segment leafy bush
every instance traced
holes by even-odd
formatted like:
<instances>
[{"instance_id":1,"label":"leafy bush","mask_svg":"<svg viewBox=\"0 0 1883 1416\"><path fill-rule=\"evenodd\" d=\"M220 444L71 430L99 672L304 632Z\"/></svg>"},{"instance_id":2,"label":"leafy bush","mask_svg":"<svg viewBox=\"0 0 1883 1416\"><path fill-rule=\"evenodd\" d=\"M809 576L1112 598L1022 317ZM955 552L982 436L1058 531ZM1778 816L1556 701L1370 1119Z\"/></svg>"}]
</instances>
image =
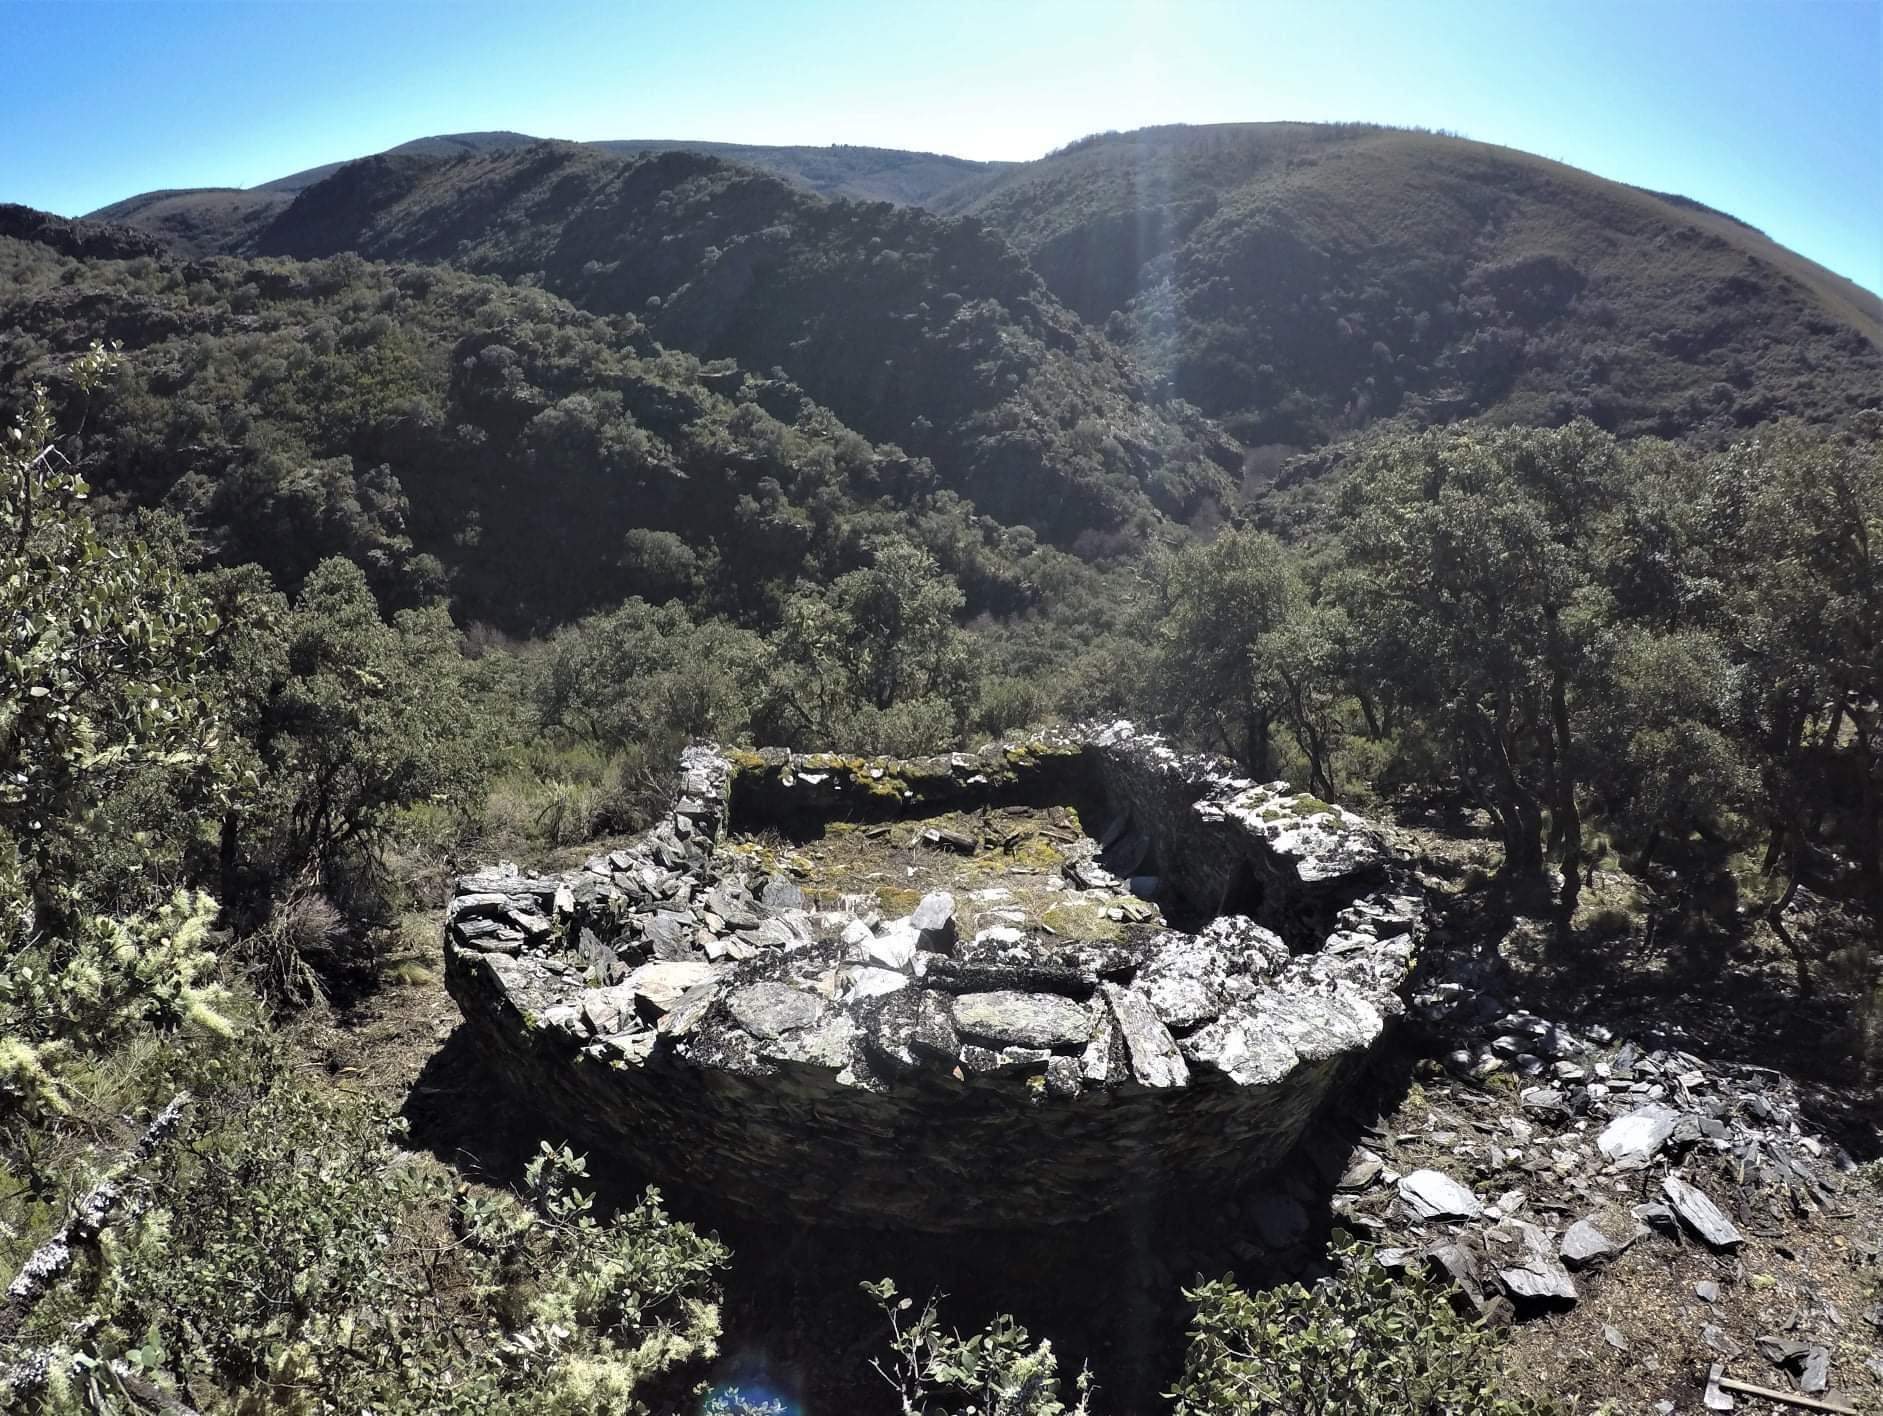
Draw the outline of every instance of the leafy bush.
<instances>
[{"instance_id":1,"label":"leafy bush","mask_svg":"<svg viewBox=\"0 0 1883 1416\"><path fill-rule=\"evenodd\" d=\"M231 1094L213 1104L207 1133L164 1149L152 1175L156 1204L104 1236L98 1254L80 1278L34 1313L30 1333L52 1352L53 1384L41 1395L44 1412L110 1412L115 1363L208 1412L554 1413L647 1412L648 1384L714 1352L718 1335L717 1276L727 1257L719 1243L669 1219L652 1190L632 1209L603 1221L576 1185L585 1172L579 1156L545 1145L527 1171L528 1204L501 1193L471 1193L439 1167L396 1146L399 1125L357 1103L326 1099L292 1083L279 1057L259 1043L249 1096Z\"/></svg>"},{"instance_id":2,"label":"leafy bush","mask_svg":"<svg viewBox=\"0 0 1883 1416\"><path fill-rule=\"evenodd\" d=\"M913 1299L900 1295L890 1278L861 1285L876 1302L890 1325L892 1353L887 1362L877 1358L872 1364L899 1396L905 1416L1078 1416L1089 1416L1090 1374L1082 1371L1074 1381L1075 1405L1064 1404L1056 1357L1049 1341L1032 1342L1028 1331L1003 1314L981 1331L965 1337L941 1328L937 1301L932 1297L912 1320Z\"/></svg>"},{"instance_id":3,"label":"leafy bush","mask_svg":"<svg viewBox=\"0 0 1883 1416\"><path fill-rule=\"evenodd\" d=\"M1550 1408L1504 1389L1496 1361L1497 1335L1456 1312L1447 1288L1420 1271L1392 1276L1361 1245L1344 1250L1342 1273L1308 1288L1296 1284L1253 1294L1222 1278L1185 1293L1196 1306L1182 1377L1173 1393L1175 1416L1546 1416Z\"/></svg>"}]
</instances>

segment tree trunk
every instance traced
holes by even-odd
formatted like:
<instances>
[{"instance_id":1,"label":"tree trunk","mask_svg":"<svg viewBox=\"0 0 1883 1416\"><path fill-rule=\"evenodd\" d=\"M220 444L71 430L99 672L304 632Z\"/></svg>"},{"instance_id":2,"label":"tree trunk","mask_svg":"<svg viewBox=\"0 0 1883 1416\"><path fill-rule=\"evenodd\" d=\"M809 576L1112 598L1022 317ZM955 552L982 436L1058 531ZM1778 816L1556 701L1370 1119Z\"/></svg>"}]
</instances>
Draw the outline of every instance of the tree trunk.
<instances>
[{"instance_id":1,"label":"tree trunk","mask_svg":"<svg viewBox=\"0 0 1883 1416\"><path fill-rule=\"evenodd\" d=\"M1249 772L1257 781L1269 781L1273 776L1269 741L1270 719L1268 714L1251 709L1245 716L1245 739L1244 760Z\"/></svg>"},{"instance_id":2,"label":"tree trunk","mask_svg":"<svg viewBox=\"0 0 1883 1416\"><path fill-rule=\"evenodd\" d=\"M1553 784L1556 796L1552 806L1552 832L1561 851L1561 908L1566 917L1575 910L1580 885L1583 841L1576 792L1571 726L1566 693L1567 671L1564 664L1556 609L1548 612L1552 656L1551 710L1554 732L1554 761Z\"/></svg>"}]
</instances>

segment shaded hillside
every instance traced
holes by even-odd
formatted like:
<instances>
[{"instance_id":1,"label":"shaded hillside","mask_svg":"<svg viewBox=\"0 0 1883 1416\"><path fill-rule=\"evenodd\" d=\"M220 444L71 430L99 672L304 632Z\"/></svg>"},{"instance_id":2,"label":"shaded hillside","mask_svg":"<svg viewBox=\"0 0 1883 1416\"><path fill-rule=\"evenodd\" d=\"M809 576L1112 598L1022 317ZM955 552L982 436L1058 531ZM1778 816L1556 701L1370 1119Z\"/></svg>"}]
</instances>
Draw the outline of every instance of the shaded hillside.
<instances>
[{"instance_id":1,"label":"shaded hillside","mask_svg":"<svg viewBox=\"0 0 1883 1416\"><path fill-rule=\"evenodd\" d=\"M818 200L759 172L695 154L669 153L627 162L579 145L549 144L444 164L411 158L375 158L352 164L303 193L258 239L260 251L306 257L352 250L373 258L433 260L543 286L599 314L635 313L661 342L756 369L779 368L866 436L933 459L944 482L1007 522L1022 522L1060 542L1148 526L1153 507L1187 517L1219 495L1237 451L1189 407L1161 400L1128 357L1060 305L1010 246L978 223L942 220L919 210Z\"/></svg>"},{"instance_id":2,"label":"shaded hillside","mask_svg":"<svg viewBox=\"0 0 1883 1416\"><path fill-rule=\"evenodd\" d=\"M1098 137L943 196L939 209L979 217L1013 239L1061 300L1111 332L1247 443L1313 444L1370 419L1402 413L1433 421L1484 413L1500 421L1559 423L1580 414L1617 431L1715 435L1785 414L1834 423L1883 397L1879 300L1725 215L1508 149L1428 134L1349 125L1255 124L1162 128Z\"/></svg>"},{"instance_id":3,"label":"shaded hillside","mask_svg":"<svg viewBox=\"0 0 1883 1416\"><path fill-rule=\"evenodd\" d=\"M138 229L156 236L180 255L199 256L239 247L252 239L292 201L293 192L263 188L197 188L154 191L128 198L90 213L87 220Z\"/></svg>"},{"instance_id":4,"label":"shaded hillside","mask_svg":"<svg viewBox=\"0 0 1883 1416\"><path fill-rule=\"evenodd\" d=\"M695 152L754 167L823 196L906 205L935 205L964 184L995 177L1018 164L972 160L940 154L838 144L825 147L752 145L728 143L657 140L624 140L589 144L620 156L633 156L666 151Z\"/></svg>"},{"instance_id":5,"label":"shaded hillside","mask_svg":"<svg viewBox=\"0 0 1883 1416\"><path fill-rule=\"evenodd\" d=\"M295 194L345 166L344 161L317 166L249 188L220 187L158 190L123 199L88 214L89 220L132 226L159 236L181 255L207 255L243 248L292 201ZM396 146L390 153L442 159L528 145L538 140L521 134L499 131L422 138Z\"/></svg>"},{"instance_id":6,"label":"shaded hillside","mask_svg":"<svg viewBox=\"0 0 1883 1416\"><path fill-rule=\"evenodd\" d=\"M753 167L818 195L909 205L933 204L964 183L985 181L1014 165L892 149L843 145L821 147L630 139L585 144L618 156L631 157L666 151L699 152ZM126 198L87 214L92 220L132 225L159 235L184 255L205 255L242 248L301 191L335 173L352 158L312 167L250 188L216 187L157 190ZM515 150L543 140L507 130L432 136L400 144L379 155L444 159Z\"/></svg>"},{"instance_id":7,"label":"shaded hillside","mask_svg":"<svg viewBox=\"0 0 1883 1416\"><path fill-rule=\"evenodd\" d=\"M106 508L164 507L181 515L214 561L260 563L289 590L328 555L355 560L391 606L449 590L459 617L527 632L640 595L654 602L677 599L765 627L794 582L824 583L866 561L872 539L895 531L928 548L963 588L969 613L1010 613L1035 604L1032 583L1084 572L939 488L929 462L870 444L789 383L660 349L636 318L591 316L548 294L442 268L378 265L351 255L320 261L224 258L186 263L150 254L148 236L0 207L0 409L12 405L26 380L53 374L93 340L122 341L124 359L113 388L88 411L82 443L71 446Z\"/></svg>"}]
</instances>

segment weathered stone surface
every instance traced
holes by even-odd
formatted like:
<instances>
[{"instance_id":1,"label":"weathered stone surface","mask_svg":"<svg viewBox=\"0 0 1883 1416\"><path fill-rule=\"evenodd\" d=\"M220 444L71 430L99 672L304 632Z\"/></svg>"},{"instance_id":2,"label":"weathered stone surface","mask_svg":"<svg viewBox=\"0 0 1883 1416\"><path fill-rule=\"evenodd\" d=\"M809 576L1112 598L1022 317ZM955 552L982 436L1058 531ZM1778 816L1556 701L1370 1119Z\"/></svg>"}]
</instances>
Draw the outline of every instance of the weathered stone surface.
<instances>
[{"instance_id":1,"label":"weathered stone surface","mask_svg":"<svg viewBox=\"0 0 1883 1416\"><path fill-rule=\"evenodd\" d=\"M1004 1044L1050 1048L1082 1048L1092 1037L1096 1021L1087 1007L1056 995L1001 991L956 995L953 1005L953 1021L962 1033Z\"/></svg>"},{"instance_id":2,"label":"weathered stone surface","mask_svg":"<svg viewBox=\"0 0 1883 1416\"><path fill-rule=\"evenodd\" d=\"M1650 1104L1638 1108L1611 1122L1598 1137L1598 1147L1609 1160L1625 1167L1639 1167L1649 1163L1674 1133L1681 1119L1680 1113L1659 1104Z\"/></svg>"},{"instance_id":3,"label":"weathered stone surface","mask_svg":"<svg viewBox=\"0 0 1883 1416\"><path fill-rule=\"evenodd\" d=\"M1711 1246L1717 1249L1726 1249L1738 1246L1743 1241L1739 1231L1718 1207L1700 1191L1674 1175L1663 1179L1662 1190L1673 1212Z\"/></svg>"},{"instance_id":4,"label":"weathered stone surface","mask_svg":"<svg viewBox=\"0 0 1883 1416\"><path fill-rule=\"evenodd\" d=\"M1422 1169L1403 1176L1396 1187L1401 1198L1418 1217L1439 1220L1477 1218L1482 1212L1482 1204L1469 1189L1450 1177L1431 1169Z\"/></svg>"},{"instance_id":5,"label":"weathered stone surface","mask_svg":"<svg viewBox=\"0 0 1883 1416\"><path fill-rule=\"evenodd\" d=\"M1579 1295L1575 1285L1556 1253L1550 1237L1536 1226L1521 1220L1507 1220L1485 1234L1486 1249L1496 1263L1499 1280L1512 1298L1520 1301L1575 1302Z\"/></svg>"},{"instance_id":6,"label":"weathered stone surface","mask_svg":"<svg viewBox=\"0 0 1883 1416\"><path fill-rule=\"evenodd\" d=\"M817 1021L826 1009L823 1000L813 993L781 983L759 983L735 990L728 995L728 1006L733 1016L748 1033L763 1039L774 1039L789 1031L806 1027Z\"/></svg>"},{"instance_id":7,"label":"weathered stone surface","mask_svg":"<svg viewBox=\"0 0 1883 1416\"><path fill-rule=\"evenodd\" d=\"M888 923L863 946L865 956L882 968L897 970L908 969L914 960L919 946L919 935L908 922L899 920Z\"/></svg>"},{"instance_id":8,"label":"weathered stone surface","mask_svg":"<svg viewBox=\"0 0 1883 1416\"><path fill-rule=\"evenodd\" d=\"M1122 986L1106 983L1104 993L1125 1046L1133 1078L1144 1086L1157 1088L1185 1086L1188 1080L1188 1071L1175 1040L1147 1001L1139 994Z\"/></svg>"},{"instance_id":9,"label":"weathered stone surface","mask_svg":"<svg viewBox=\"0 0 1883 1416\"><path fill-rule=\"evenodd\" d=\"M1178 755L1157 739L1115 724L1104 731L915 761L688 748L679 805L655 830L565 876L531 876L505 866L464 876L447 920L447 984L498 1065L557 1126L601 1154L615 1148L656 1180L705 1189L754 1216L944 1228L994 1228L1071 1221L1164 1186L1188 1197L1240 1184L1278 1163L1396 1013L1424 912L1410 878L1367 855L1359 823L1276 791L1254 826L1228 808L1254 789L1215 761ZM1137 922L1159 912L1128 897L1091 842L1068 853L1091 866L1115 938L1090 942L1011 927L961 937L954 900L931 894L905 919L882 922L865 904L807 914L802 890L783 876L754 874L750 855L720 849L730 823L813 827L828 816L893 819L1009 801L1075 804L1087 820L1116 820L1105 858L1177 916L1205 921L1196 935ZM1299 1201L1284 1198L1253 1226L1271 1245L1295 1243Z\"/></svg>"},{"instance_id":10,"label":"weathered stone surface","mask_svg":"<svg viewBox=\"0 0 1883 1416\"><path fill-rule=\"evenodd\" d=\"M703 962L656 962L643 965L630 973L623 986L659 1013L669 1010L691 989L712 979L715 974L715 965Z\"/></svg>"},{"instance_id":11,"label":"weathered stone surface","mask_svg":"<svg viewBox=\"0 0 1883 1416\"><path fill-rule=\"evenodd\" d=\"M1591 1219L1586 1218L1577 1221L1565 1231L1560 1242L1561 1256L1570 1268L1592 1267L1606 1262L1622 1252L1632 1241L1632 1237L1623 1241L1613 1239Z\"/></svg>"},{"instance_id":12,"label":"weathered stone surface","mask_svg":"<svg viewBox=\"0 0 1883 1416\"><path fill-rule=\"evenodd\" d=\"M924 950L946 952L953 948L957 935L955 916L956 903L952 895L946 892L935 892L924 897L910 917L909 923L916 933L918 947Z\"/></svg>"}]
</instances>

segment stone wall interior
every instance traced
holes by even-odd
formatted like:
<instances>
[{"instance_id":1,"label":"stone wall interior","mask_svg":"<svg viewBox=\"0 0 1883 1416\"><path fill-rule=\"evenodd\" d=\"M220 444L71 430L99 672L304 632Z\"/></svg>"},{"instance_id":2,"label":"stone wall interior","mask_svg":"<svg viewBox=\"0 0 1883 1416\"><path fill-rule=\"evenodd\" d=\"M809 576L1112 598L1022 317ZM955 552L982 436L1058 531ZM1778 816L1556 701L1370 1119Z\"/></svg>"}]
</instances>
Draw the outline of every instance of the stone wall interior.
<instances>
[{"instance_id":1,"label":"stone wall interior","mask_svg":"<svg viewBox=\"0 0 1883 1416\"><path fill-rule=\"evenodd\" d=\"M653 831L567 875L532 876L506 864L460 878L447 915L447 982L468 1021L510 1077L604 1169L610 1159L651 1180L707 1192L754 1218L932 1229L1029 1227L1078 1220L1162 1194L1235 1189L1283 1160L1324 1098L1357 1068L1400 1006L1426 909L1378 831L1355 815L1274 784L1256 784L1121 723L969 753L907 761L691 747L682 757L677 805ZM1093 939L1002 923L964 929L965 902L936 891L895 919L859 897L819 898L733 840L763 828L810 840L835 823L892 822L914 849L950 850L948 833L922 827L927 817L1015 803L1075 805L1088 830L1046 885L1122 924Z\"/></svg>"}]
</instances>

